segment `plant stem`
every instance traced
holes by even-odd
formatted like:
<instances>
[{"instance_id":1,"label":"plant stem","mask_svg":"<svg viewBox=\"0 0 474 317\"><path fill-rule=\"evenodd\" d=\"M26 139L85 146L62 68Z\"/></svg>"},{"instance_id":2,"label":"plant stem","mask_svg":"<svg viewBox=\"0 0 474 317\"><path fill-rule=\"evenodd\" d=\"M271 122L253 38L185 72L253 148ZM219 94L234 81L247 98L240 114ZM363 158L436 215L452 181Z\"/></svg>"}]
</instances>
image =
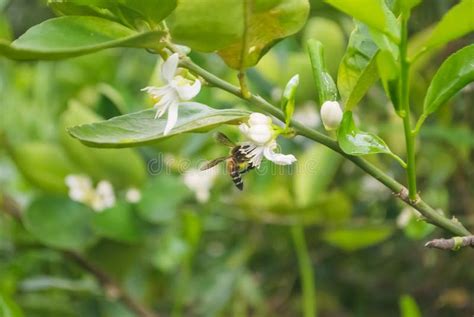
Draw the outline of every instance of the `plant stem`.
<instances>
[{"instance_id":1,"label":"plant stem","mask_svg":"<svg viewBox=\"0 0 474 317\"><path fill-rule=\"evenodd\" d=\"M416 167L415 152L415 138L411 131L409 93L409 71L410 65L407 60L408 21L408 17L407 14L402 14L401 21L401 32L400 55L400 81L399 83L400 95L399 99L401 104L399 108L403 110L403 122L407 155L407 171L409 195L410 200L417 201Z\"/></svg>"},{"instance_id":2,"label":"plant stem","mask_svg":"<svg viewBox=\"0 0 474 317\"><path fill-rule=\"evenodd\" d=\"M344 157L351 161L364 171L372 176L387 187L400 199L419 211L426 219L426 221L446 230L456 235L463 236L470 235L469 231L463 227L461 223L447 218L441 213L435 210L423 201L419 196L417 200L408 199L407 188L361 157L348 155L342 151L337 142L329 137L294 120L292 120L291 125L298 134L315 141L337 152ZM225 81L197 65L188 58L183 58L181 62L181 66L187 68L203 78L210 84L226 91L238 97L246 100L255 106L284 122L285 117L282 111L261 97L256 95L251 94L249 99L246 99L242 96L239 88Z\"/></svg>"},{"instance_id":3,"label":"plant stem","mask_svg":"<svg viewBox=\"0 0 474 317\"><path fill-rule=\"evenodd\" d=\"M304 227L300 225L294 225L290 228L292 239L294 244L298 262L300 277L302 281L303 301L303 307L304 317L317 317L316 302L316 294L314 282L314 274L304 234Z\"/></svg>"}]
</instances>

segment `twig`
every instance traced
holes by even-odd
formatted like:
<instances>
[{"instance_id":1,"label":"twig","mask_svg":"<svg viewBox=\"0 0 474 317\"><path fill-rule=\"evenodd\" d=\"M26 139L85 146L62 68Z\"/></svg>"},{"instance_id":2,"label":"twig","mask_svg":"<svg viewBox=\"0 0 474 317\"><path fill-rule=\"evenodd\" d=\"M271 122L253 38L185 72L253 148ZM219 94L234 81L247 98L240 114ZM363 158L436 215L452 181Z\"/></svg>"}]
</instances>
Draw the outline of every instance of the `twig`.
<instances>
[{"instance_id":1,"label":"twig","mask_svg":"<svg viewBox=\"0 0 474 317\"><path fill-rule=\"evenodd\" d=\"M315 141L333 150L346 158L390 189L393 193L405 193L407 189L401 184L378 168L361 157L348 155L341 149L336 141L329 137L294 120L292 120L291 125L299 135ZM241 93L239 88L218 77L197 65L185 56L181 61L181 66L186 68L205 79L209 84L224 90L240 98L245 99L255 106L284 122L285 117L282 111L261 97L256 95L251 94L249 99L246 99ZM396 196L419 211L425 217L427 222L431 223L450 232L455 235L463 236L467 236L472 234L458 222L447 218L430 206L419 197L413 200L406 195L400 195Z\"/></svg>"},{"instance_id":2,"label":"twig","mask_svg":"<svg viewBox=\"0 0 474 317\"><path fill-rule=\"evenodd\" d=\"M435 239L430 241L425 244L425 247L431 248L435 248L445 250L454 250L454 251L458 250L463 247L468 247L466 246L474 247L474 235L469 236L459 237L455 237L448 239Z\"/></svg>"},{"instance_id":3,"label":"twig","mask_svg":"<svg viewBox=\"0 0 474 317\"><path fill-rule=\"evenodd\" d=\"M78 253L73 251L61 250L55 249L60 252L66 257L72 260L86 271L92 274L97 280L104 290L106 295L110 298L119 300L139 317L159 317L159 315L151 311L146 307L131 297L110 275ZM11 197L0 192L0 211L2 210L20 223L22 220L22 214L21 209L17 202Z\"/></svg>"}]
</instances>

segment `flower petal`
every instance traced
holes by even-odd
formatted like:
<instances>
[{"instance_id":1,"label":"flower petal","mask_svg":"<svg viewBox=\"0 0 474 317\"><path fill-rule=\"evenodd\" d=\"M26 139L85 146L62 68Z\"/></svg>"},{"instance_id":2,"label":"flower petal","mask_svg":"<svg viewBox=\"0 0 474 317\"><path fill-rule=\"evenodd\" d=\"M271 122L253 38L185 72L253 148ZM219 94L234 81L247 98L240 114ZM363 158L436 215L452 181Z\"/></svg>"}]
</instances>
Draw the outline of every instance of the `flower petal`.
<instances>
[{"instance_id":1,"label":"flower petal","mask_svg":"<svg viewBox=\"0 0 474 317\"><path fill-rule=\"evenodd\" d=\"M271 147L265 147L264 152L264 157L278 165L289 165L295 162L296 160L295 156L290 154L289 155L285 155L280 153L275 153Z\"/></svg>"},{"instance_id":2,"label":"flower petal","mask_svg":"<svg viewBox=\"0 0 474 317\"><path fill-rule=\"evenodd\" d=\"M201 87L201 83L199 80L195 80L193 84L191 85L176 85L176 87L175 88L181 100L185 101L190 100L196 96L200 91Z\"/></svg>"},{"instance_id":3,"label":"flower petal","mask_svg":"<svg viewBox=\"0 0 474 317\"><path fill-rule=\"evenodd\" d=\"M166 125L164 131L164 135L167 135L175 125L178 119L178 109L179 103L175 101L173 101L169 107L168 112L168 116Z\"/></svg>"},{"instance_id":4,"label":"flower petal","mask_svg":"<svg viewBox=\"0 0 474 317\"><path fill-rule=\"evenodd\" d=\"M179 54L175 53L170 56L169 56L167 60L162 64L161 73L162 80L166 82L166 83L170 83L171 81L174 77L176 73L179 60Z\"/></svg>"},{"instance_id":5,"label":"flower petal","mask_svg":"<svg viewBox=\"0 0 474 317\"><path fill-rule=\"evenodd\" d=\"M251 114L249 118L248 123L250 126L255 125L271 125L272 121L270 117L263 114L254 112L254 113Z\"/></svg>"}]
</instances>

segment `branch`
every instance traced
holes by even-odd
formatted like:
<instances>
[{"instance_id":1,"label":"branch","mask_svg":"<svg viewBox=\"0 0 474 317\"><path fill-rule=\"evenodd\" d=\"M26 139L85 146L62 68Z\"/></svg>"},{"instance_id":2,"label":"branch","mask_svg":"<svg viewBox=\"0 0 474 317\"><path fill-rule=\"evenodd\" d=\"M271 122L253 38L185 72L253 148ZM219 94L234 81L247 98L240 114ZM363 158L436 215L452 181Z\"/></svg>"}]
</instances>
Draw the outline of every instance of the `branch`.
<instances>
[{"instance_id":1,"label":"branch","mask_svg":"<svg viewBox=\"0 0 474 317\"><path fill-rule=\"evenodd\" d=\"M77 252L61 250L56 250L62 253L65 257L69 258L76 262L81 267L93 275L97 280L104 290L106 295L110 298L119 300L127 307L139 317L159 317L159 314L154 313L131 297L115 280L104 271L81 255ZM0 211L2 210L20 223L22 220L22 213L19 205L14 199L7 195L0 193Z\"/></svg>"},{"instance_id":2,"label":"branch","mask_svg":"<svg viewBox=\"0 0 474 317\"><path fill-rule=\"evenodd\" d=\"M459 237L454 237L450 239L435 239L430 241L425 244L425 247L431 248L435 248L445 250L451 250L455 251L460 249L460 248L469 246L474 248L474 235L469 236Z\"/></svg>"},{"instance_id":3,"label":"branch","mask_svg":"<svg viewBox=\"0 0 474 317\"><path fill-rule=\"evenodd\" d=\"M299 135L315 141L333 150L352 162L390 189L396 197L400 199L420 212L425 218L427 222L442 228L455 235L464 236L472 235L459 221L446 218L445 216L431 207L419 197L415 200L409 199L407 188L361 157L349 155L343 152L336 141L329 137L294 120L292 120L291 125ZM266 112L274 116L284 122L285 117L282 111L278 108L259 96L251 94L249 98L245 98L241 93L239 88L225 81L197 65L186 56L181 59L180 65L188 69L201 77L209 83L251 103Z\"/></svg>"}]
</instances>

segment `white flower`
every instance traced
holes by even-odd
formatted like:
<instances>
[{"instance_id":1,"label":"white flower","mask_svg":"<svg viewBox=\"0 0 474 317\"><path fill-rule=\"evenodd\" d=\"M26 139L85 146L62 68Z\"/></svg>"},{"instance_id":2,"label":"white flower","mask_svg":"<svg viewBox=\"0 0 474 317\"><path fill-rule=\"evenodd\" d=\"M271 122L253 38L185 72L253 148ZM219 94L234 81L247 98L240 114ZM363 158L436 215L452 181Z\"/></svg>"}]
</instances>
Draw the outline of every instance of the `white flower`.
<instances>
[{"instance_id":1,"label":"white flower","mask_svg":"<svg viewBox=\"0 0 474 317\"><path fill-rule=\"evenodd\" d=\"M239 127L242 133L246 136L249 141L242 143L242 152L249 158L249 162L252 166L259 167L263 158L264 157L278 165L289 165L296 161L296 158L292 155L286 155L274 152L278 147L275 140L277 136L273 128L271 118L260 113L252 113L249 118L248 122L240 125Z\"/></svg>"},{"instance_id":2,"label":"white flower","mask_svg":"<svg viewBox=\"0 0 474 317\"><path fill-rule=\"evenodd\" d=\"M183 180L185 184L190 190L194 191L196 198L200 203L204 203L208 201L210 196L210 190L214 183L219 171L219 167L216 166L209 169L202 171L198 169L188 169L183 176Z\"/></svg>"},{"instance_id":3,"label":"white flower","mask_svg":"<svg viewBox=\"0 0 474 317\"><path fill-rule=\"evenodd\" d=\"M308 101L302 105L301 106L296 108L293 118L297 121L305 125L306 126L313 128L317 128L320 124L321 122L320 115L317 110L316 103L312 101Z\"/></svg>"},{"instance_id":4,"label":"white flower","mask_svg":"<svg viewBox=\"0 0 474 317\"><path fill-rule=\"evenodd\" d=\"M177 122L178 116L178 107L180 102L184 101L188 101L195 97L199 92L201 88L201 82L197 78L194 82L182 76L177 75L179 58L179 54L175 53L168 58L163 64L161 70L161 78L166 84L161 87L155 87L151 86L143 88L142 91L146 91L156 102L154 106L157 110L155 118L159 118L166 112L168 112L167 122L164 131L164 135L167 135Z\"/></svg>"},{"instance_id":5,"label":"white flower","mask_svg":"<svg viewBox=\"0 0 474 317\"><path fill-rule=\"evenodd\" d=\"M327 101L325 102L324 102L321 108L321 118L326 130L330 131L338 128L342 119L343 115L342 109L337 101Z\"/></svg>"},{"instance_id":6,"label":"white flower","mask_svg":"<svg viewBox=\"0 0 474 317\"><path fill-rule=\"evenodd\" d=\"M92 184L92 180L88 177L83 175L69 175L65 178L65 182L69 189L69 197L73 200L87 205L97 212L101 212L105 209L113 207L116 201L113 188L110 182L103 180L99 182L95 190Z\"/></svg>"},{"instance_id":7,"label":"white flower","mask_svg":"<svg viewBox=\"0 0 474 317\"><path fill-rule=\"evenodd\" d=\"M116 201L114 192L111 183L107 181L103 180L98 183L98 184L92 201L90 205L95 211L100 212L106 209L114 206Z\"/></svg>"},{"instance_id":8,"label":"white flower","mask_svg":"<svg viewBox=\"0 0 474 317\"><path fill-rule=\"evenodd\" d=\"M405 207L400 213L397 218L396 221L397 225L399 228L403 228L407 226L412 218L414 217L419 218L422 216L418 211L413 208L409 207Z\"/></svg>"},{"instance_id":9,"label":"white flower","mask_svg":"<svg viewBox=\"0 0 474 317\"><path fill-rule=\"evenodd\" d=\"M138 203L141 199L141 193L137 188L131 187L126 191L125 196L126 201L130 203Z\"/></svg>"}]
</instances>

